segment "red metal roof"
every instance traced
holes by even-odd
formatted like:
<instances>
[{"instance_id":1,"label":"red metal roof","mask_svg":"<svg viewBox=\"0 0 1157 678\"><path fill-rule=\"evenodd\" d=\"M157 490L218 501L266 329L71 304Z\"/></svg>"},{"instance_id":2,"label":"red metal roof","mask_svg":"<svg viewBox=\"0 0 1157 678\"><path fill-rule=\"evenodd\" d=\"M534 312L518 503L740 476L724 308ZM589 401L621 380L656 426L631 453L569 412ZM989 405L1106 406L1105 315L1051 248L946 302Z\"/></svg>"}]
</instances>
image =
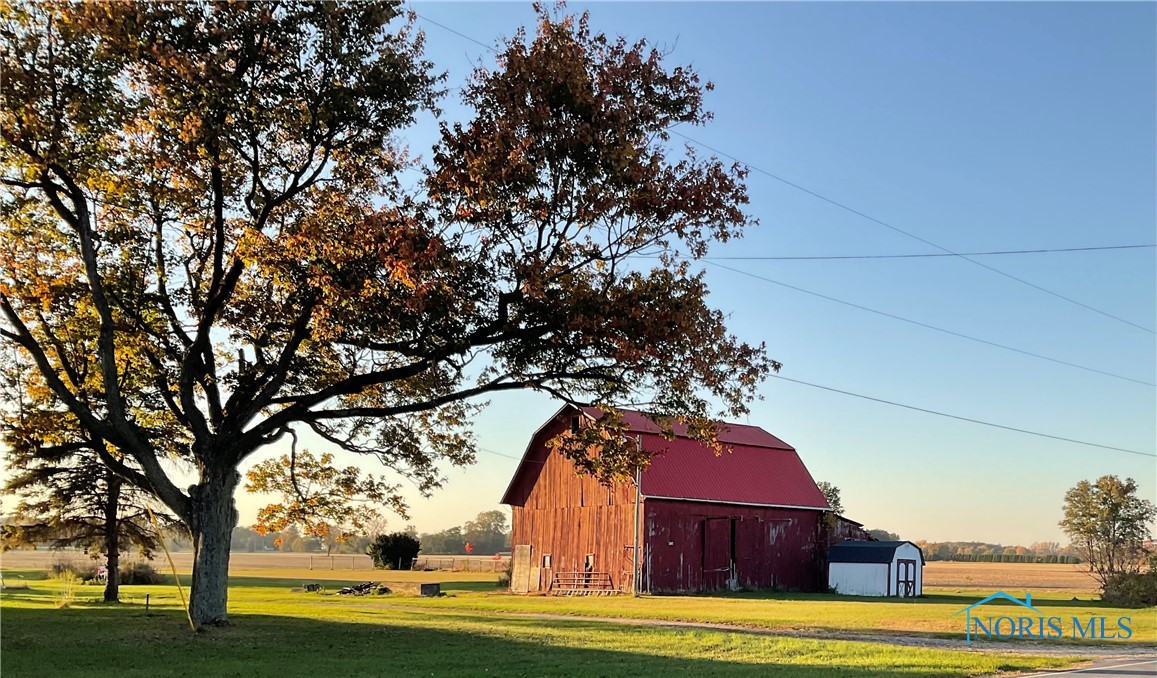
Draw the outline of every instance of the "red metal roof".
<instances>
[{"instance_id":1,"label":"red metal roof","mask_svg":"<svg viewBox=\"0 0 1157 678\"><path fill-rule=\"evenodd\" d=\"M717 502L829 509L828 503L793 447L757 426L722 423L719 439L726 446L718 457L711 448L686 436L685 427L675 425L676 439L669 441L658 435L659 427L641 413L623 409L622 414L631 431L642 434L643 449L656 454L642 476L641 491L644 496ZM586 408L587 414L594 417L601 416L601 410Z\"/></svg>"},{"instance_id":2,"label":"red metal roof","mask_svg":"<svg viewBox=\"0 0 1157 678\"><path fill-rule=\"evenodd\" d=\"M643 471L641 489L643 496L731 503L828 509L827 501L794 449L778 449L748 445L729 444L719 456L709 447L689 438L678 438L668 441L657 435L643 435L644 450L657 452L649 466Z\"/></svg>"},{"instance_id":3,"label":"red metal roof","mask_svg":"<svg viewBox=\"0 0 1157 678\"><path fill-rule=\"evenodd\" d=\"M757 426L729 423L721 423L718 439L727 444L790 450L794 450L793 447ZM628 426L630 431L638 433L659 433L661 428L642 413L631 410L620 410L625 422ZM601 410L593 407L585 407L583 412L594 419L600 418L603 414ZM680 437L687 437L686 426L676 423L673 428L676 435Z\"/></svg>"}]
</instances>

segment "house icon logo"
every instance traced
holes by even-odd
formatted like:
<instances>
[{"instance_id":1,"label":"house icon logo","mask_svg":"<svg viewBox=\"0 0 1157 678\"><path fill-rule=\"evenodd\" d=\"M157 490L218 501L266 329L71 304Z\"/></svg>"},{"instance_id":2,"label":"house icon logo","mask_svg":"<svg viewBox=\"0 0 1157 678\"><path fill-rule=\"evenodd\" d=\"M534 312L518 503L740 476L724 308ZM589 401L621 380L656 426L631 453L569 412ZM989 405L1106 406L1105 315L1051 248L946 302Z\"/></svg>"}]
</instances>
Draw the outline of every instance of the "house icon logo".
<instances>
[{"instance_id":1,"label":"house icon logo","mask_svg":"<svg viewBox=\"0 0 1157 678\"><path fill-rule=\"evenodd\" d=\"M1032 606L1032 600L1031 593L1026 593L1023 601L1002 591L999 591L979 601L960 610L952 615L966 614L966 632L967 644L971 644L973 627L973 609L999 599L1007 600L1039 614L1040 610ZM977 626L982 629L991 637L994 624L986 627L977 619ZM1009 637L1016 632L1015 623ZM1009 617L1004 617L1000 619L1012 619ZM996 635L1000 635L999 630Z\"/></svg>"}]
</instances>

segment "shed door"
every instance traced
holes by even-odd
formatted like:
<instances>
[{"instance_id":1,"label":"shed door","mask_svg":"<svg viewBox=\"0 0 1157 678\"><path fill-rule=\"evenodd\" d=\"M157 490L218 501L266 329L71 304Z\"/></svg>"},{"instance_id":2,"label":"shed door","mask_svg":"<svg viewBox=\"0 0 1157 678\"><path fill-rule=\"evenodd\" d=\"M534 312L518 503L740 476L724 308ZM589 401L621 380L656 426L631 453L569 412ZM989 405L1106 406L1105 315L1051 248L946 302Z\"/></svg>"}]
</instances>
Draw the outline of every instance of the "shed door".
<instances>
[{"instance_id":1,"label":"shed door","mask_svg":"<svg viewBox=\"0 0 1157 678\"><path fill-rule=\"evenodd\" d=\"M898 559L896 570L896 592L899 597L916 597L916 561L908 559Z\"/></svg>"},{"instance_id":2,"label":"shed door","mask_svg":"<svg viewBox=\"0 0 1157 678\"><path fill-rule=\"evenodd\" d=\"M705 590L720 590L731 588L734 569L734 521L729 518L708 518L704 520L703 545L703 585Z\"/></svg>"}]
</instances>

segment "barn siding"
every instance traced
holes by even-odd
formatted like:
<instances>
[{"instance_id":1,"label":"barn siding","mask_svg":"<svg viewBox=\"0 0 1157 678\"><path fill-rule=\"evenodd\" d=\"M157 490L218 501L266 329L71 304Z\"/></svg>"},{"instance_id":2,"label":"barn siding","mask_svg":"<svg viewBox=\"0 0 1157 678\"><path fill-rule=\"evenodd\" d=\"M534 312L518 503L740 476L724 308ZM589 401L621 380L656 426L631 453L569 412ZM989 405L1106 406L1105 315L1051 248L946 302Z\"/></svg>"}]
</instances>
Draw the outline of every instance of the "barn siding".
<instances>
[{"instance_id":1,"label":"barn siding","mask_svg":"<svg viewBox=\"0 0 1157 678\"><path fill-rule=\"evenodd\" d=\"M587 554L595 555L594 572L608 572L615 588L625 592L631 590L635 489L632 483L622 483L608 488L589 476L578 475L572 462L558 454L550 453L545 446L546 441L564 430L568 422L555 421L541 429L533 440L528 458L535 470L526 474L527 482L516 489L522 504L512 505L512 543L531 545L531 568L538 568L539 577L530 582L530 591L548 591L555 572L575 572L584 570L584 559ZM550 568L544 567L544 555L551 555Z\"/></svg>"},{"instance_id":2,"label":"barn siding","mask_svg":"<svg viewBox=\"0 0 1157 678\"><path fill-rule=\"evenodd\" d=\"M761 507L645 498L644 503L644 589L653 592L713 591L739 588L758 589L773 588L806 591L822 590L827 584L823 559L826 536L822 524L822 511Z\"/></svg>"}]
</instances>

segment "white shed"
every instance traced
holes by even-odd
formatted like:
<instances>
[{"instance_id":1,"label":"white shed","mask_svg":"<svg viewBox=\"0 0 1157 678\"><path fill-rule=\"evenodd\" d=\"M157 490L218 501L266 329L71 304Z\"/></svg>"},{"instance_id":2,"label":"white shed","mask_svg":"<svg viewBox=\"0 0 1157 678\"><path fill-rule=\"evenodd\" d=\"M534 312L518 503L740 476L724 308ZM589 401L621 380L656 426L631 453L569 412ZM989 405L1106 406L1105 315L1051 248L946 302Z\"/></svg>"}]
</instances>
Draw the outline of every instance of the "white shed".
<instances>
[{"instance_id":1,"label":"white shed","mask_svg":"<svg viewBox=\"0 0 1157 678\"><path fill-rule=\"evenodd\" d=\"M922 570L924 561L921 549L910 541L844 541L831 547L829 554L829 586L838 593L848 595L913 597L922 595Z\"/></svg>"}]
</instances>

